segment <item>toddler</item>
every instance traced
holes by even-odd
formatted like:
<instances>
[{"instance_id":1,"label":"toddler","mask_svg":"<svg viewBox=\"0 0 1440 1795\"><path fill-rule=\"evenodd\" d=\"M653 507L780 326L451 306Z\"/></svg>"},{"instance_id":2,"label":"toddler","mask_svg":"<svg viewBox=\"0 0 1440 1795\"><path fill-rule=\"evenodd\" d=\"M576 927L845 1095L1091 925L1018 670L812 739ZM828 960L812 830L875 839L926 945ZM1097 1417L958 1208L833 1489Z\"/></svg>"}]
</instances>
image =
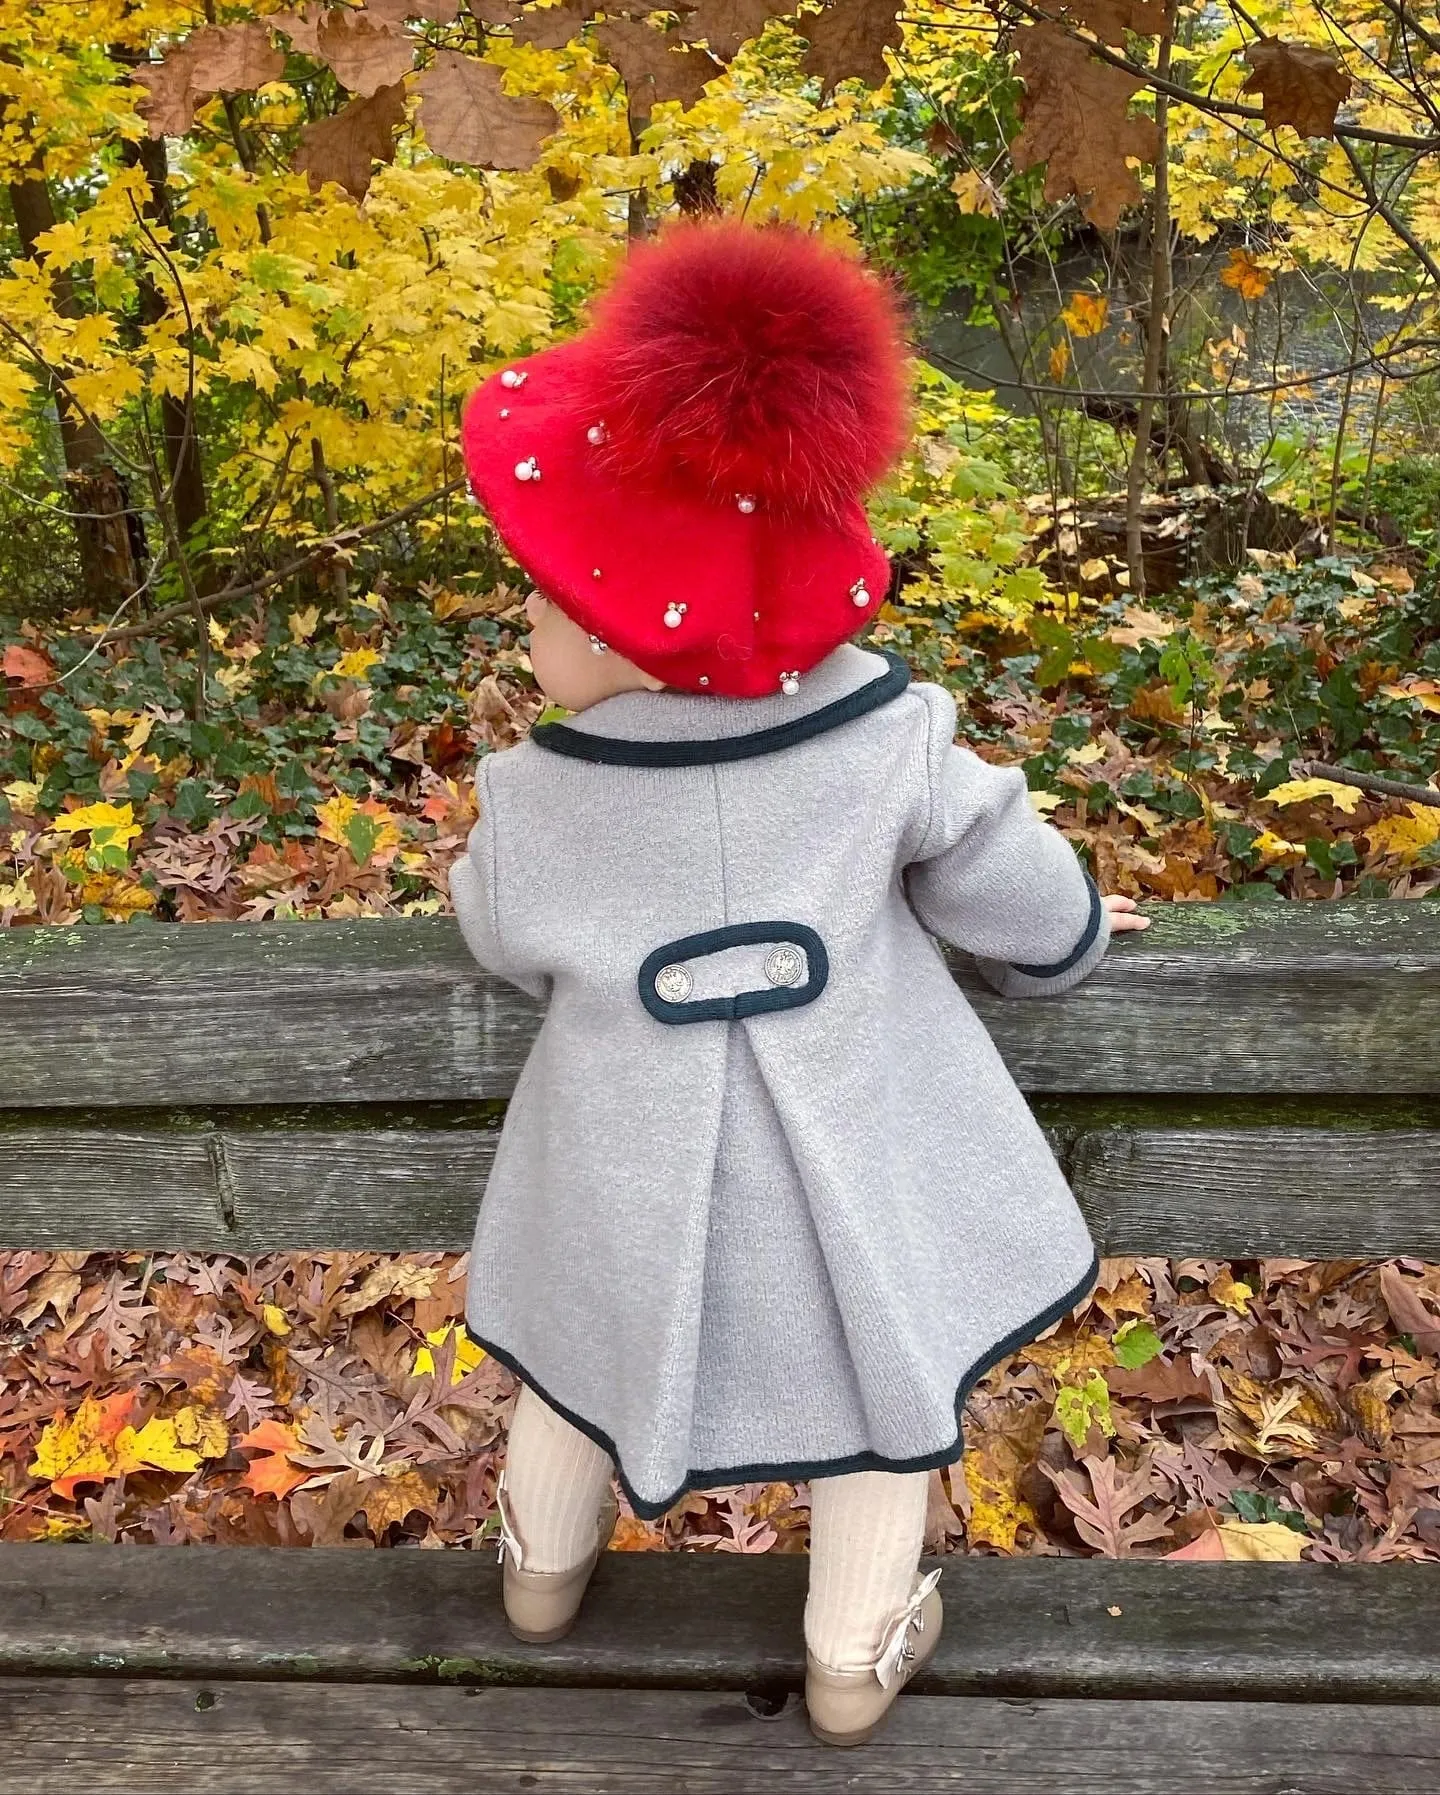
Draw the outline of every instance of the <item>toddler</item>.
<instances>
[{"instance_id":1,"label":"toddler","mask_svg":"<svg viewBox=\"0 0 1440 1795\"><path fill-rule=\"evenodd\" d=\"M859 502L905 444L905 350L898 306L882 281L818 240L785 229L686 223L632 253L586 331L489 378L467 401L462 437L473 492L536 587L528 602L535 680L571 717L478 764L479 819L451 879L455 910L476 959L548 1006L510 1107L476 1229L466 1305L470 1332L521 1380L500 1491L506 1614L520 1638L553 1641L568 1631L613 1522L612 1474L640 1517L658 1518L688 1489L748 1481L812 1480L806 1703L818 1737L842 1746L865 1740L940 1634L938 1572L919 1578L930 1470L958 1459L965 1396L983 1372L1073 1308L1097 1276L1095 1246L1043 1134L942 958L936 937L968 950L1002 994L1043 995L1070 989L1101 960L1111 930L1145 926L1128 898L1102 898L1063 837L1032 810L1024 777L954 745L955 703L941 687L912 682L902 661L849 643L885 600L890 571Z\"/></svg>"}]
</instances>

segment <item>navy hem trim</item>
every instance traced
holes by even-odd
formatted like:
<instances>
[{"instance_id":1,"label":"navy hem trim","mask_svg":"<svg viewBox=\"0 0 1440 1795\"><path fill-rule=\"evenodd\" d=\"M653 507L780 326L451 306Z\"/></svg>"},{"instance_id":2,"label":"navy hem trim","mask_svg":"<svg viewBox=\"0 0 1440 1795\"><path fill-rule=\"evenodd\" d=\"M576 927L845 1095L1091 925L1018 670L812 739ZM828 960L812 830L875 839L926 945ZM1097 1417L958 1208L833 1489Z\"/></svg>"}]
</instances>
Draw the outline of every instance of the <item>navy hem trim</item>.
<instances>
[{"instance_id":1,"label":"navy hem trim","mask_svg":"<svg viewBox=\"0 0 1440 1795\"><path fill-rule=\"evenodd\" d=\"M1061 961L1044 965L1029 965L1010 962L1011 969L1028 977L1045 978L1058 976L1069 970L1084 957L1093 945L1098 935L1102 917L1102 904L1099 890L1087 869L1081 868L1089 893L1090 907L1086 927L1076 947Z\"/></svg>"},{"instance_id":2,"label":"navy hem trim","mask_svg":"<svg viewBox=\"0 0 1440 1795\"><path fill-rule=\"evenodd\" d=\"M755 1014L801 1007L817 999L829 979L828 955L820 936L810 927L796 922L776 921L727 925L664 944L647 956L637 973L640 999L651 1015L664 1024L679 1025L708 1020L737 1020ZM808 970L804 985L756 988L730 996L675 1002L662 998L656 987L656 976L668 966L694 958L705 957L732 947L768 942L793 944L805 951Z\"/></svg>"},{"instance_id":3,"label":"navy hem trim","mask_svg":"<svg viewBox=\"0 0 1440 1795\"><path fill-rule=\"evenodd\" d=\"M963 1450L963 1410L971 1390L984 1374L1071 1310L1091 1288L1100 1274L1099 1251L1095 1251L1083 1277L1035 1316L1006 1335L969 1368L960 1381L954 1400L956 1435L950 1445L907 1459L892 1459L870 1451L828 1460L783 1462L689 1471L674 1492L658 1502L645 1500L633 1489L621 1466L615 1443L606 1433L555 1399L509 1352L480 1336L464 1322L466 1334L474 1343L534 1390L552 1409L607 1454L615 1464L617 1478L636 1515L649 1522L661 1518L687 1491L737 1483L795 1481L867 1470L901 1473L942 1468L959 1460Z\"/></svg>"},{"instance_id":4,"label":"navy hem trim","mask_svg":"<svg viewBox=\"0 0 1440 1795\"><path fill-rule=\"evenodd\" d=\"M798 744L870 712L898 696L910 682L910 670L903 660L890 650L882 650L889 670L872 681L811 713L766 729L730 737L652 741L606 737L563 723L536 724L528 739L551 752L592 762L637 767L683 767L730 762L776 752Z\"/></svg>"}]
</instances>

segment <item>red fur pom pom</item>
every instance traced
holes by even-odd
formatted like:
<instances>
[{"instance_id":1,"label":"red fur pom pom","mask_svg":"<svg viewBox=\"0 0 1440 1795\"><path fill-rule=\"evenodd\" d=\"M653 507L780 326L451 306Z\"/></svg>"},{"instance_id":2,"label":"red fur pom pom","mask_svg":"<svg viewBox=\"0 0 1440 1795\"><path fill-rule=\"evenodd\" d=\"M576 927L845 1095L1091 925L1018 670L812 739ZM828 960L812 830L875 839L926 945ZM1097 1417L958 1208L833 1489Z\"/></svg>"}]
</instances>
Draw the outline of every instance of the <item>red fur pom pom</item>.
<instances>
[{"instance_id":1,"label":"red fur pom pom","mask_svg":"<svg viewBox=\"0 0 1440 1795\"><path fill-rule=\"evenodd\" d=\"M675 225L654 244L637 248L598 308L592 341L590 400L607 431L603 457L614 472L642 484L694 483L718 498L751 494L773 511L830 513L861 495L882 476L904 444L907 418L904 327L900 304L888 285L857 262L794 228L726 222Z\"/></svg>"}]
</instances>

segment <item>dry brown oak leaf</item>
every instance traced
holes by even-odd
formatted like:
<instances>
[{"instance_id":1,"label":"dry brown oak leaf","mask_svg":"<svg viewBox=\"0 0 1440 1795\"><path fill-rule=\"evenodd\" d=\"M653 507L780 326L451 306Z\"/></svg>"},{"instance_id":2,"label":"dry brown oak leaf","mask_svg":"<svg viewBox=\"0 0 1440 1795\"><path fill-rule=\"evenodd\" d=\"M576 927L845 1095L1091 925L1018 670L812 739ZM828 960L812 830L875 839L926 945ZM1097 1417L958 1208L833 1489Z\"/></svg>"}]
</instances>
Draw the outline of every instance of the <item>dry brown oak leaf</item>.
<instances>
[{"instance_id":1,"label":"dry brown oak leaf","mask_svg":"<svg viewBox=\"0 0 1440 1795\"><path fill-rule=\"evenodd\" d=\"M1074 194L1089 221L1108 234L1114 231L1125 207L1142 199L1141 187L1126 158L1153 163L1159 145L1154 121L1128 115L1128 102L1145 82L1094 59L1085 45L1056 25L1041 24L1016 31L1020 71L1026 89L1021 105L1022 130L1010 146L1012 159L1018 170L1046 162L1044 198L1054 203Z\"/></svg>"},{"instance_id":2,"label":"dry brown oak leaf","mask_svg":"<svg viewBox=\"0 0 1440 1795\"><path fill-rule=\"evenodd\" d=\"M743 44L760 36L771 17L787 16L783 0L703 0L698 8L682 20L678 33L690 42L704 41L713 55L725 63L731 61Z\"/></svg>"},{"instance_id":3,"label":"dry brown oak leaf","mask_svg":"<svg viewBox=\"0 0 1440 1795\"><path fill-rule=\"evenodd\" d=\"M306 6L296 11L272 14L264 21L267 27L284 34L298 53L319 57L318 38L319 27L328 15L325 8Z\"/></svg>"},{"instance_id":4,"label":"dry brown oak leaf","mask_svg":"<svg viewBox=\"0 0 1440 1795\"><path fill-rule=\"evenodd\" d=\"M405 83L398 82L371 95L352 100L338 115L305 126L294 160L294 168L308 177L311 187L317 191L327 182L336 182L357 200L363 199L372 178L374 161L392 162L395 151L395 132L405 119Z\"/></svg>"},{"instance_id":5,"label":"dry brown oak leaf","mask_svg":"<svg viewBox=\"0 0 1440 1795\"><path fill-rule=\"evenodd\" d=\"M454 22L460 14L460 0L365 0L364 15L376 22L399 26L412 17L440 23Z\"/></svg>"},{"instance_id":6,"label":"dry brown oak leaf","mask_svg":"<svg viewBox=\"0 0 1440 1795\"><path fill-rule=\"evenodd\" d=\"M453 161L484 168L518 170L531 168L543 142L558 126L558 115L548 103L528 96L514 97L503 93L499 67L457 52L442 50L416 85L422 97L419 120L432 150Z\"/></svg>"},{"instance_id":7,"label":"dry brown oak leaf","mask_svg":"<svg viewBox=\"0 0 1440 1795\"><path fill-rule=\"evenodd\" d=\"M1064 0L1064 12L1079 25L1092 31L1102 43L1123 48L1127 31L1144 36L1158 35L1163 28L1165 11L1163 0Z\"/></svg>"},{"instance_id":8,"label":"dry brown oak leaf","mask_svg":"<svg viewBox=\"0 0 1440 1795\"><path fill-rule=\"evenodd\" d=\"M803 72L821 77L822 97L829 94L840 80L855 77L872 87L880 86L890 75L882 51L898 48L902 40L897 0L833 0L818 16L803 19L797 29L808 39L810 47L801 65Z\"/></svg>"},{"instance_id":9,"label":"dry brown oak leaf","mask_svg":"<svg viewBox=\"0 0 1440 1795\"><path fill-rule=\"evenodd\" d=\"M1263 37L1244 51L1252 71L1239 92L1261 94L1264 123L1272 130L1288 124L1304 137L1334 137L1337 108L1350 96L1352 80L1329 51Z\"/></svg>"},{"instance_id":10,"label":"dry brown oak leaf","mask_svg":"<svg viewBox=\"0 0 1440 1795\"><path fill-rule=\"evenodd\" d=\"M364 14L347 13L336 8L325 15L316 32L317 54L331 69L340 83L352 93L368 97L402 80L413 65L414 45L399 26L393 30L386 25L371 23Z\"/></svg>"},{"instance_id":11,"label":"dry brown oak leaf","mask_svg":"<svg viewBox=\"0 0 1440 1795\"><path fill-rule=\"evenodd\" d=\"M512 40L543 50L559 49L573 40L597 10L598 0L564 0L564 4L529 9L518 17L512 27Z\"/></svg>"},{"instance_id":12,"label":"dry brown oak leaf","mask_svg":"<svg viewBox=\"0 0 1440 1795\"><path fill-rule=\"evenodd\" d=\"M705 84L721 72L715 61L702 51L684 46L679 32L665 31L640 22L615 18L597 26L594 36L604 55L626 82L631 117L647 118L655 104L673 100L688 108L701 97Z\"/></svg>"},{"instance_id":13,"label":"dry brown oak leaf","mask_svg":"<svg viewBox=\"0 0 1440 1795\"><path fill-rule=\"evenodd\" d=\"M166 55L160 63L136 68L133 79L147 89L147 97L140 105L152 138L184 134L192 128L197 103L220 92L248 92L283 75L285 58L271 43L266 24L256 20L224 27L203 27Z\"/></svg>"}]
</instances>

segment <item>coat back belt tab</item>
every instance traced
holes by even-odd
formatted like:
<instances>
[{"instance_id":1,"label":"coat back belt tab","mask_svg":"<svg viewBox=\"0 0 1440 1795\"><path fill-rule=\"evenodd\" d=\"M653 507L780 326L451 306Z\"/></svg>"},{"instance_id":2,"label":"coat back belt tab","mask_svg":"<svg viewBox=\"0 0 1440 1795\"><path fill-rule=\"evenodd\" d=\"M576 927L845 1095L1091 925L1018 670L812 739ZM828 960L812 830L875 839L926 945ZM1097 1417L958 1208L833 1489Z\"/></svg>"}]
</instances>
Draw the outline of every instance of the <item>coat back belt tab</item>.
<instances>
[{"instance_id":1,"label":"coat back belt tab","mask_svg":"<svg viewBox=\"0 0 1440 1795\"><path fill-rule=\"evenodd\" d=\"M648 954L637 974L640 999L653 1018L667 1024L740 1019L756 1014L800 1007L813 1002L822 992L830 976L828 956L821 937L810 926L792 921L767 921L729 925L668 942ZM735 993L690 999L695 976L686 962L717 954L729 948L770 946L770 953L756 958L755 969L767 983Z\"/></svg>"}]
</instances>

